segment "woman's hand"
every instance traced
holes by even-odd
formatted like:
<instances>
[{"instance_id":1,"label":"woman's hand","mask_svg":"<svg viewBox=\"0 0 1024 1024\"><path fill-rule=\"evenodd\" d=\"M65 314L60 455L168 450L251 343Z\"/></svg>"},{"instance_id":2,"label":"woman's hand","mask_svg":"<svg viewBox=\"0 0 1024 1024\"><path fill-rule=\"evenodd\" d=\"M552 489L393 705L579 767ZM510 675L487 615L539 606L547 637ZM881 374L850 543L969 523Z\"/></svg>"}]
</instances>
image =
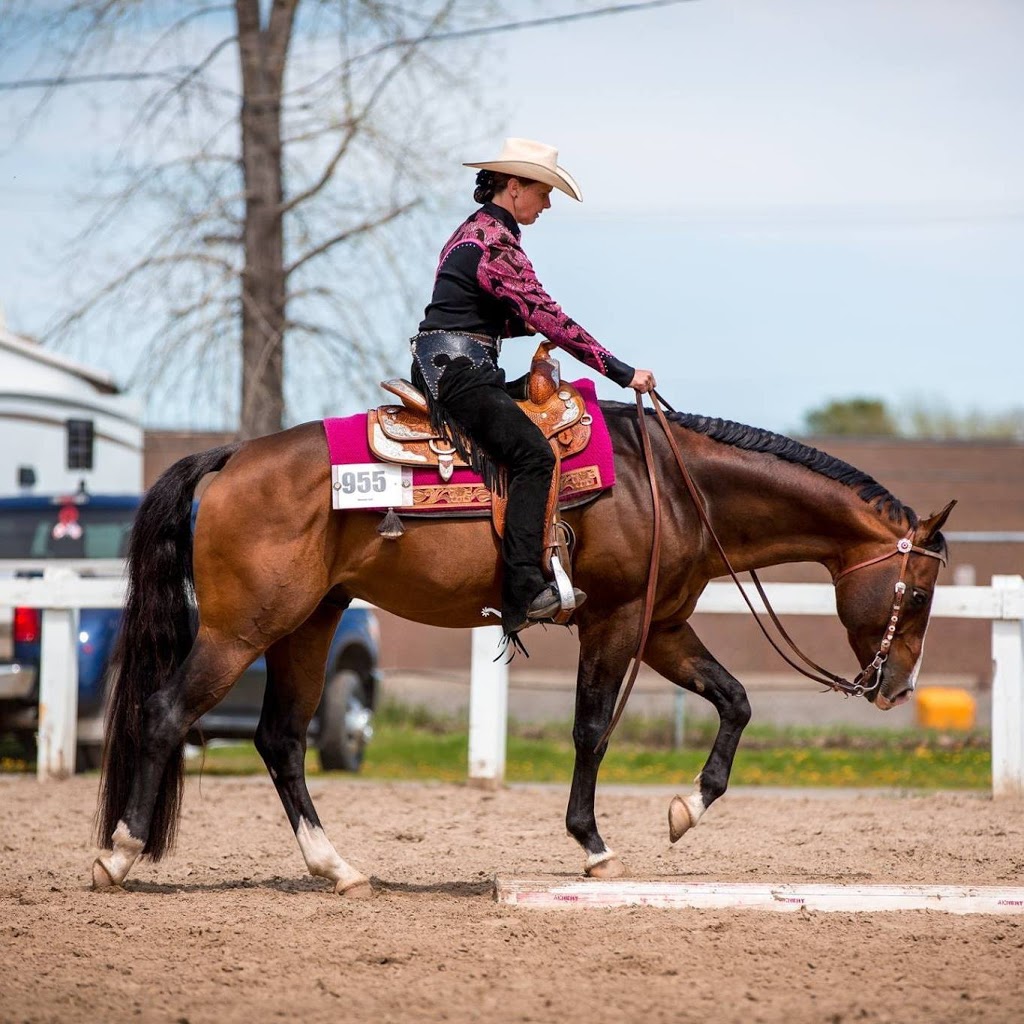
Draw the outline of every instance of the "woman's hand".
<instances>
[{"instance_id":1,"label":"woman's hand","mask_svg":"<svg viewBox=\"0 0 1024 1024\"><path fill-rule=\"evenodd\" d=\"M655 389L656 383L654 375L652 371L644 369L637 369L629 385L629 387L642 394L651 392Z\"/></svg>"}]
</instances>

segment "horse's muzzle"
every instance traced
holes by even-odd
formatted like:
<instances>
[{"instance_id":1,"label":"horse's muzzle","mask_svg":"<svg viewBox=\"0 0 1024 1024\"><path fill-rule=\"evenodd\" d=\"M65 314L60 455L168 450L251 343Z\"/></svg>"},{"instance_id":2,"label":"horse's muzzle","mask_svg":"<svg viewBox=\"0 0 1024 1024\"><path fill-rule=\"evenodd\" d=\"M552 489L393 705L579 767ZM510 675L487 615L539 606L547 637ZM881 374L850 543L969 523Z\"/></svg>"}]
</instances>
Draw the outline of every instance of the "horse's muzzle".
<instances>
[{"instance_id":1,"label":"horse's muzzle","mask_svg":"<svg viewBox=\"0 0 1024 1024\"><path fill-rule=\"evenodd\" d=\"M906 703L910 700L915 689L911 686L907 686L904 690L892 697L886 697L879 691L873 699L874 704L881 710L889 710Z\"/></svg>"}]
</instances>

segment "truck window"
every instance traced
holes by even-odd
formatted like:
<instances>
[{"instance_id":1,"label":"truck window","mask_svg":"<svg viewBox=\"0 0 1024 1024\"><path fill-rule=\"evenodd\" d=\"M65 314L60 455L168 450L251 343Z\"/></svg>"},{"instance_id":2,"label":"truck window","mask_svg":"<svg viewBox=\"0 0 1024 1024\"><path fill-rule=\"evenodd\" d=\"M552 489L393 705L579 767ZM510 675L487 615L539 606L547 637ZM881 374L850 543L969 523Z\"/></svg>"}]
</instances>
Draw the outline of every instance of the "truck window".
<instances>
[{"instance_id":1,"label":"truck window","mask_svg":"<svg viewBox=\"0 0 1024 1024\"><path fill-rule=\"evenodd\" d=\"M135 508L104 509L81 505L65 504L36 509L0 509L0 559L80 559L85 558L112 559L126 556L129 535Z\"/></svg>"}]
</instances>

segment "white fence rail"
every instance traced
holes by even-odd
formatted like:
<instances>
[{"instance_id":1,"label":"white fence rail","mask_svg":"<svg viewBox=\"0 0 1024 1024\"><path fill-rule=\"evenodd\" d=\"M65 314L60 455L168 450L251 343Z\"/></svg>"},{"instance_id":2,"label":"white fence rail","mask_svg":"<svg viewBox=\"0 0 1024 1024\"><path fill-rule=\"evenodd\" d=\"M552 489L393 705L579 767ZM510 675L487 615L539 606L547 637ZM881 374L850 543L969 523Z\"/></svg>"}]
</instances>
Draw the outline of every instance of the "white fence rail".
<instances>
[{"instance_id":1,"label":"white fence rail","mask_svg":"<svg viewBox=\"0 0 1024 1024\"><path fill-rule=\"evenodd\" d=\"M980 619L990 621L993 664L992 695L992 787L994 797L1024 797L1024 580L1020 575L993 576L992 586L941 586L936 588L931 613L932 618ZM765 584L765 591L778 614L803 615L836 615L834 588L830 584L788 584ZM750 613L733 582L711 583L698 603L697 613ZM749 584L746 589L755 607L760 607L759 597Z\"/></svg>"},{"instance_id":2,"label":"white fence rail","mask_svg":"<svg viewBox=\"0 0 1024 1024\"><path fill-rule=\"evenodd\" d=\"M64 566L45 569L43 577L0 579L0 606L24 606L42 609L42 644L37 775L41 779L64 776L74 771L77 709L77 622L79 609L116 607L124 603L124 579L81 577ZM936 588L931 617L979 619L991 621L993 668L992 699L992 785L994 797L1024 797L1024 579L1019 576L996 576L989 587L948 586ZM507 666L494 660L501 628L489 626L473 630L470 711L469 774L471 781L493 785L503 780L505 762L508 684ZM780 614L835 616L835 594L831 584L766 584L769 599ZM747 613L746 607L732 582L710 583L696 608L699 613Z\"/></svg>"},{"instance_id":3,"label":"white fence rail","mask_svg":"<svg viewBox=\"0 0 1024 1024\"><path fill-rule=\"evenodd\" d=\"M125 582L120 578L81 578L73 569L61 566L46 568L42 577L0 579L0 606L37 608L42 610L37 751L37 776L41 782L50 778L61 778L74 773L76 753L78 694L78 621L80 608L116 608L125 602Z\"/></svg>"}]
</instances>

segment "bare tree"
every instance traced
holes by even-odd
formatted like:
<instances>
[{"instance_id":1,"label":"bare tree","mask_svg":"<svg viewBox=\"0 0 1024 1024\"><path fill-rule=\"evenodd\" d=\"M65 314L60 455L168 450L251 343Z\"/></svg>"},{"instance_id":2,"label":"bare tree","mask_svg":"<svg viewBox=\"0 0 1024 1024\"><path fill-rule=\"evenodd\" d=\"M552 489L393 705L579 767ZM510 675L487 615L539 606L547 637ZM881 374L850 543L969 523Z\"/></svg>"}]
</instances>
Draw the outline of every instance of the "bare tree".
<instances>
[{"instance_id":1,"label":"bare tree","mask_svg":"<svg viewBox=\"0 0 1024 1024\"><path fill-rule=\"evenodd\" d=\"M439 183L451 170L451 154L487 131L479 117L480 37L497 32L686 2L682 0L651 0L554 14L543 4L544 16L503 22L497 16L509 0L49 0L0 0L0 67L18 69L0 92L25 97L28 105L6 104L24 131L37 126L56 99L90 102L121 117L116 154L97 172L88 200L95 211L62 261L79 269L74 286L46 332L47 340L72 345L85 324L107 316L110 337L121 337L133 318L144 324L145 350L124 357L140 383L192 396L193 403L225 408L244 438L280 429L285 419L287 393L312 377L368 382L395 348L385 311L411 302L403 271ZM116 238L114 256L104 259L102 245ZM285 376L287 336L287 359L302 370Z\"/></svg>"},{"instance_id":2,"label":"bare tree","mask_svg":"<svg viewBox=\"0 0 1024 1024\"><path fill-rule=\"evenodd\" d=\"M87 319L111 312L116 325L133 313L150 322L148 349L137 355L143 382L194 390L209 400L223 400L226 384L240 379L239 433L252 436L280 429L285 415L285 336L292 336L309 364L344 381L366 377L393 348L375 330L374 314L401 289L401 253L417 230L416 218L449 153L465 136L464 124L477 113L468 48L426 46L442 33L472 28L494 13L488 4L449 0L405 4L368 0L238 0L224 5L196 0L73 0L56 4L7 3L2 11L6 52L36 51L21 79L37 87L26 123L38 122L58 91L107 88L101 102L125 111L121 146L101 173L95 213L77 239L73 262L86 268L73 299L48 330L49 337L66 338ZM131 258L114 267L92 258L104 234L130 235Z\"/></svg>"}]
</instances>

